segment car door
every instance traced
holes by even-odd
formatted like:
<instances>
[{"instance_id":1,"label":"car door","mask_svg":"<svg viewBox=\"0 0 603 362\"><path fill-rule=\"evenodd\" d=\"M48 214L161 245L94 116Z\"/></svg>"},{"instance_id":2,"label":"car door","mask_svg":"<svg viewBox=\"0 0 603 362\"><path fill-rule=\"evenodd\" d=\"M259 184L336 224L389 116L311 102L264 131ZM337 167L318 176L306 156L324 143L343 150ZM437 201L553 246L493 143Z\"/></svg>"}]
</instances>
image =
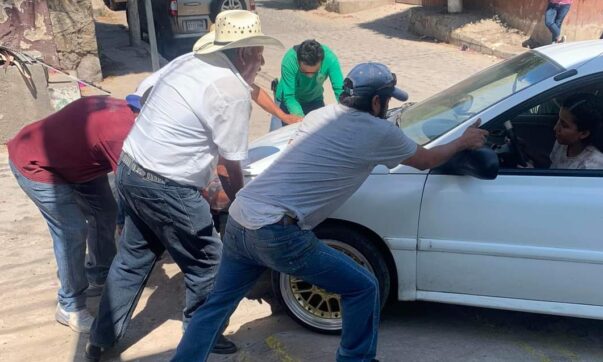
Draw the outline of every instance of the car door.
<instances>
[{"instance_id":1,"label":"car door","mask_svg":"<svg viewBox=\"0 0 603 362\"><path fill-rule=\"evenodd\" d=\"M597 286L603 269L603 240L601 228L603 224L603 171L580 170L502 169L496 180L479 180L474 178L430 173L425 186L420 214L417 268L417 299L435 300L480 305L504 306L519 300L540 301L603 306L603 294ZM566 92L573 87L600 84L601 73L562 86L550 92ZM515 108L515 118L525 120L525 111L534 105L533 99ZM521 302L512 309L522 309ZM572 315L572 311L558 312ZM495 298L505 298L503 302Z\"/></svg>"},{"instance_id":2,"label":"car door","mask_svg":"<svg viewBox=\"0 0 603 362\"><path fill-rule=\"evenodd\" d=\"M428 175L420 217L417 270L417 290L423 291L598 305L603 306L603 294L597 286L603 271L603 244L601 236L603 193L603 179L601 174L585 176L569 172L532 173L528 171L516 173L504 172L495 180L487 181L468 177L444 175Z\"/></svg>"}]
</instances>

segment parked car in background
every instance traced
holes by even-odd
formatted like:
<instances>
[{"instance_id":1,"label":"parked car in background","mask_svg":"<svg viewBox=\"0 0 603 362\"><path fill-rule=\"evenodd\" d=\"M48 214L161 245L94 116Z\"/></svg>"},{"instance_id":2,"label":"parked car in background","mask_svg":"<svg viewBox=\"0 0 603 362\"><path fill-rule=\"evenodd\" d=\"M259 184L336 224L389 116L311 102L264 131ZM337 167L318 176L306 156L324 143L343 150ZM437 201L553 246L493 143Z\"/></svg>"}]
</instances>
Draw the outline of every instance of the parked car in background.
<instances>
[{"instance_id":1,"label":"parked car in background","mask_svg":"<svg viewBox=\"0 0 603 362\"><path fill-rule=\"evenodd\" d=\"M234 10L239 9L255 11L255 0L151 0L158 50L165 58L172 59L191 50L196 40L208 32L212 23L219 12L226 10ZM141 33L144 40L148 39L148 34L145 5L145 0L138 0Z\"/></svg>"},{"instance_id":2,"label":"parked car in background","mask_svg":"<svg viewBox=\"0 0 603 362\"><path fill-rule=\"evenodd\" d=\"M603 97L603 40L547 46L527 52L493 66L428 99L404 109L393 110L389 118L413 140L427 148L451 142L479 118L490 133L488 147L462 153L438 169L422 171L402 165L390 170L379 165L355 194L315 230L317 236L333 247L345 253L376 275L383 303L390 297L403 301L420 300L587 318L603 319L603 291L599 286L603 268L603 170L546 169L517 167L522 161L521 147L515 142L518 138L543 154L549 154L555 139L553 128L558 119L559 106L566 97L580 92ZM273 273L274 292L289 315L302 325L318 332L335 333L341 329L341 308L339 296L289 275ZM248 181L265 170L286 147L299 124L295 124L267 134L250 145L249 158L244 170ZM595 144L603 149L603 141Z\"/></svg>"}]
</instances>

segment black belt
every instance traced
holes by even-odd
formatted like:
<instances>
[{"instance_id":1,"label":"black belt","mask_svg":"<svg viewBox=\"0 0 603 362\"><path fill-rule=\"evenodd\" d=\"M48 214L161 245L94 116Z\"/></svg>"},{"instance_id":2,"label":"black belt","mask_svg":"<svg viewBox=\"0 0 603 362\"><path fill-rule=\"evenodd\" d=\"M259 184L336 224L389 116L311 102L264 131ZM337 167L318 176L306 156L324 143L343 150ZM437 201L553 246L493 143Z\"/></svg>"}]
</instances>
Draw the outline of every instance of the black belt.
<instances>
[{"instance_id":1,"label":"black belt","mask_svg":"<svg viewBox=\"0 0 603 362\"><path fill-rule=\"evenodd\" d=\"M129 155L123 151L120 157L120 162L122 162L131 170L137 174L141 177L149 181L161 184L167 184L169 180L157 174L147 170L141 166Z\"/></svg>"},{"instance_id":2,"label":"black belt","mask_svg":"<svg viewBox=\"0 0 603 362\"><path fill-rule=\"evenodd\" d=\"M297 224L299 220L288 215L285 215L278 221L275 223L277 224L285 226L290 225Z\"/></svg>"}]
</instances>

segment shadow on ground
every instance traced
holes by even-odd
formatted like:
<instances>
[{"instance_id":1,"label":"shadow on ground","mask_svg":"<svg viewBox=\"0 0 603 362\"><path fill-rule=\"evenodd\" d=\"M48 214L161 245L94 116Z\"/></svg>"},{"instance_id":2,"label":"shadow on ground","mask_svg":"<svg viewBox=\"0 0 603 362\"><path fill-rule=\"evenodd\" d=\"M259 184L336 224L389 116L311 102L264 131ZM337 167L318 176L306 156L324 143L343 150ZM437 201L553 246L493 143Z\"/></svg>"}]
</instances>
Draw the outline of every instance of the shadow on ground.
<instances>
[{"instance_id":1,"label":"shadow on ground","mask_svg":"<svg viewBox=\"0 0 603 362\"><path fill-rule=\"evenodd\" d=\"M278 10L300 10L295 6L293 1L289 0L257 0L256 2L256 6L266 8Z\"/></svg>"},{"instance_id":2,"label":"shadow on ground","mask_svg":"<svg viewBox=\"0 0 603 362\"><path fill-rule=\"evenodd\" d=\"M383 361L398 361L402 354L408 361L429 361L442 360L455 361L478 360L523 360L527 361L548 360L589 361L603 349L603 338L600 333L603 321L545 315L423 302L396 302L388 304L382 315L379 339L378 358ZM296 361L320 361L333 360L340 341L340 336L318 334L303 328L291 320L285 313L277 312L270 316L254 320L244 324L234 333L228 336L239 346L239 352L232 355L211 355L208 362L228 361L265 362ZM175 348L157 353L139 357L135 361L153 362L167 361L174 356ZM112 361L123 361L119 356L119 350L109 356ZM83 352L83 343L78 348Z\"/></svg>"},{"instance_id":3,"label":"shadow on ground","mask_svg":"<svg viewBox=\"0 0 603 362\"><path fill-rule=\"evenodd\" d=\"M485 47L495 49L489 53L499 56L506 53L521 52L521 46L528 47L533 47L534 43L529 37L504 23L497 15L486 11L468 11L461 14L450 14L443 10L414 7L364 23L358 24L359 27L373 31L391 38L396 38L414 41L423 41L455 43L455 40L461 40L466 43L465 48L472 44L476 45L475 51ZM496 53L499 48L505 50Z\"/></svg>"},{"instance_id":4,"label":"shadow on ground","mask_svg":"<svg viewBox=\"0 0 603 362\"><path fill-rule=\"evenodd\" d=\"M411 8L368 22L358 24L359 27L365 29L384 35L391 38L397 38L411 40L418 40L421 38L409 31L409 24L412 13L412 8Z\"/></svg>"},{"instance_id":5,"label":"shadow on ground","mask_svg":"<svg viewBox=\"0 0 603 362\"><path fill-rule=\"evenodd\" d=\"M117 24L105 23L98 19L95 24L103 77L117 76L136 73L152 72L150 55L146 49L142 47L134 47L129 44L129 40L127 27L121 24Z\"/></svg>"},{"instance_id":6,"label":"shadow on ground","mask_svg":"<svg viewBox=\"0 0 603 362\"><path fill-rule=\"evenodd\" d=\"M136 314L130 322L123 338L112 348L102 355L105 360L115 361L122 361L120 355L125 351L140 341L154 330L161 327L165 322L171 320L182 321L182 312L184 305L185 288L182 273L178 272L170 278L166 270L176 268L175 263L166 252L156 265L145 287L153 290L147 299L143 310ZM265 273L258 281L253 289L248 294L246 298L268 303L275 314L282 310L272 296L272 292L270 288L270 273ZM74 353L74 361L84 361L85 346L88 340L88 334L79 334ZM173 356L174 351L167 351L157 355L147 356L136 360L145 361L166 361ZM89 299L89 307L96 316L100 298ZM264 318L253 322L258 322L268 318ZM241 341L247 340L242 337Z\"/></svg>"}]
</instances>

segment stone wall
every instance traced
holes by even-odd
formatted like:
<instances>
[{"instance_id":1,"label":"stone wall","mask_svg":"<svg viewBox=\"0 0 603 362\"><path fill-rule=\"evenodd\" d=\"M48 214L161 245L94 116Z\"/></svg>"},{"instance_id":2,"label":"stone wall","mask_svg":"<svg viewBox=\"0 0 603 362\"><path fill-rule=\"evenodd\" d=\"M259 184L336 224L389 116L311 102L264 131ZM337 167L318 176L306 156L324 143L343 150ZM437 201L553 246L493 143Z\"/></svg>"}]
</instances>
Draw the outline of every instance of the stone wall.
<instances>
[{"instance_id":1,"label":"stone wall","mask_svg":"<svg viewBox=\"0 0 603 362\"><path fill-rule=\"evenodd\" d=\"M91 2L87 0L0 0L0 42L5 46L22 51L35 50L41 53L45 62L63 70L76 70L79 78L89 81L101 81L102 77Z\"/></svg>"},{"instance_id":2,"label":"stone wall","mask_svg":"<svg viewBox=\"0 0 603 362\"><path fill-rule=\"evenodd\" d=\"M533 41L541 45L551 43L551 36L544 24L544 13L548 2L544 0L464 0L466 9L480 9L489 8L502 17L509 25L522 31L529 35ZM585 0L574 0L570 11L564 22L562 30L568 41L573 41L593 39L599 39L603 33L603 1Z\"/></svg>"},{"instance_id":3,"label":"stone wall","mask_svg":"<svg viewBox=\"0 0 603 362\"><path fill-rule=\"evenodd\" d=\"M79 78L90 81L101 81L102 77L94 22L92 10L92 6L90 0L47 0L50 18L54 33L54 38L60 63L63 69L76 70Z\"/></svg>"}]
</instances>

